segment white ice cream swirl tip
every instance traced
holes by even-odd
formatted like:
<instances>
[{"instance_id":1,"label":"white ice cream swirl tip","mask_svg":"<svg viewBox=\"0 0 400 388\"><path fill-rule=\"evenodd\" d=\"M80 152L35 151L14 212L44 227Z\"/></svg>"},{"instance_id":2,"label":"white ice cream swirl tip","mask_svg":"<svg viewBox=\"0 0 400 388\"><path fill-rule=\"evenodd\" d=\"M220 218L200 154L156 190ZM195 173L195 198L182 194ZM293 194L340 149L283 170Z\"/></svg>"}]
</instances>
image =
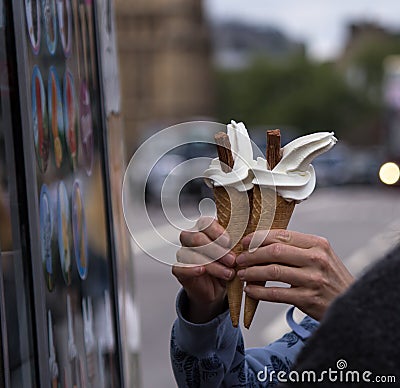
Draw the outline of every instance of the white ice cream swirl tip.
<instances>
[{"instance_id":1,"label":"white ice cream swirl tip","mask_svg":"<svg viewBox=\"0 0 400 388\"><path fill-rule=\"evenodd\" d=\"M210 187L217 186L231 186L240 191L250 190L255 185L271 188L275 187L278 194L288 201L300 202L308 198L315 189L316 181L315 171L311 163L316 157L329 150L336 144L337 140L332 132L320 132L300 137L289 143L282 150L282 158L272 171L268 169L266 159L258 157L254 162L250 138L244 124L232 121L227 127L227 131L231 144L234 161L234 165L232 171L228 173L223 172L218 158L214 159L204 174L206 182Z\"/></svg>"}]
</instances>

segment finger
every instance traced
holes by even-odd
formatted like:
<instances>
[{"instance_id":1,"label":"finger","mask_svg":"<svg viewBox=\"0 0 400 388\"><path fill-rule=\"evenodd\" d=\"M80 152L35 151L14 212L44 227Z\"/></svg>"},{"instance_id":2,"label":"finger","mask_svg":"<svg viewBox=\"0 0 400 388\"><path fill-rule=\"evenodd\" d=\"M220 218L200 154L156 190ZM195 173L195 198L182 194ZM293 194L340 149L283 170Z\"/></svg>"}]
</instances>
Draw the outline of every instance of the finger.
<instances>
[{"instance_id":1,"label":"finger","mask_svg":"<svg viewBox=\"0 0 400 388\"><path fill-rule=\"evenodd\" d=\"M273 264L273 263L297 267L306 266L310 261L310 253L308 250L280 243L276 243L261 247L252 252L246 251L241 253L236 259L236 263L241 266L246 267L265 264Z\"/></svg>"},{"instance_id":2,"label":"finger","mask_svg":"<svg viewBox=\"0 0 400 388\"><path fill-rule=\"evenodd\" d=\"M205 265L197 264L196 261L201 261L205 259L200 257L195 253L191 258L193 263L189 264L185 263L177 263L173 266L172 273L177 276L180 281L194 277L202 275L206 273L215 278L222 280L231 280L236 273L234 269L226 267L226 266L218 262L212 262Z\"/></svg>"},{"instance_id":3,"label":"finger","mask_svg":"<svg viewBox=\"0 0 400 388\"><path fill-rule=\"evenodd\" d=\"M195 251L190 248L185 247L181 247L177 252L176 254L177 264L175 264L175 265L187 267L190 266L199 266L207 264L213 261L209 258Z\"/></svg>"},{"instance_id":4,"label":"finger","mask_svg":"<svg viewBox=\"0 0 400 388\"><path fill-rule=\"evenodd\" d=\"M215 241L220 245L226 248L230 248L230 238L227 232L214 218L210 217L200 217L196 224L195 230L203 232L207 236L208 236L210 240Z\"/></svg>"},{"instance_id":5,"label":"finger","mask_svg":"<svg viewBox=\"0 0 400 388\"><path fill-rule=\"evenodd\" d=\"M272 229L268 231L260 230L246 236L242 241L243 247L247 249L256 242L260 246L264 246L276 243L281 243L298 247L306 249L318 246L325 248L329 244L325 238L313 235L305 234L298 232L281 229Z\"/></svg>"},{"instance_id":6,"label":"finger","mask_svg":"<svg viewBox=\"0 0 400 388\"><path fill-rule=\"evenodd\" d=\"M179 281L184 282L185 280L194 278L200 276L205 273L205 269L204 266L198 266L188 265L186 266L182 264L178 264L180 265L173 265L172 269L172 273Z\"/></svg>"},{"instance_id":7,"label":"finger","mask_svg":"<svg viewBox=\"0 0 400 388\"><path fill-rule=\"evenodd\" d=\"M202 266L182 266L182 264L178 264L180 265L174 265L172 268L172 273L177 279L180 282L183 287L189 289L193 283L198 277L202 276L205 272L205 268Z\"/></svg>"},{"instance_id":8,"label":"finger","mask_svg":"<svg viewBox=\"0 0 400 388\"><path fill-rule=\"evenodd\" d=\"M219 260L214 259L204 255L198 252L192 248L183 247L178 250L176 254L177 263L181 263L195 265L208 265L214 262L217 262L224 266L232 267L235 262L235 256L230 253L221 257Z\"/></svg>"},{"instance_id":9,"label":"finger","mask_svg":"<svg viewBox=\"0 0 400 388\"><path fill-rule=\"evenodd\" d=\"M201 232L189 232L185 231L180 233L180 239L183 247L189 247L195 251L208 257L212 260L218 260L224 258L222 261L227 265L232 266L235 264L235 255L228 248L224 248L215 241L210 239L205 233Z\"/></svg>"},{"instance_id":10,"label":"finger","mask_svg":"<svg viewBox=\"0 0 400 388\"><path fill-rule=\"evenodd\" d=\"M232 280L236 273L236 271L235 270L227 267L223 265L218 262L213 262L209 264L208 263L205 267L205 271L211 276L218 279L226 281Z\"/></svg>"},{"instance_id":11,"label":"finger","mask_svg":"<svg viewBox=\"0 0 400 388\"><path fill-rule=\"evenodd\" d=\"M256 285L246 285L244 290L248 296L256 300L260 300L278 303L284 303L297 306L301 306L307 296L305 290L298 288L276 287L264 287Z\"/></svg>"},{"instance_id":12,"label":"finger","mask_svg":"<svg viewBox=\"0 0 400 388\"><path fill-rule=\"evenodd\" d=\"M181 263L192 264L204 265L214 261L219 261L223 264L227 266L232 267L235 263L236 258L234 254L227 249L223 248L216 244L209 243L209 244L204 246L190 247L181 247L178 251L176 255L177 261Z\"/></svg>"},{"instance_id":13,"label":"finger","mask_svg":"<svg viewBox=\"0 0 400 388\"><path fill-rule=\"evenodd\" d=\"M304 270L297 268L284 266L276 264L272 264L265 266L257 266L251 267L238 271L238 275L241 280L249 282L262 281L277 281L289 284L293 286L300 286L305 285L307 281L307 277Z\"/></svg>"}]
</instances>

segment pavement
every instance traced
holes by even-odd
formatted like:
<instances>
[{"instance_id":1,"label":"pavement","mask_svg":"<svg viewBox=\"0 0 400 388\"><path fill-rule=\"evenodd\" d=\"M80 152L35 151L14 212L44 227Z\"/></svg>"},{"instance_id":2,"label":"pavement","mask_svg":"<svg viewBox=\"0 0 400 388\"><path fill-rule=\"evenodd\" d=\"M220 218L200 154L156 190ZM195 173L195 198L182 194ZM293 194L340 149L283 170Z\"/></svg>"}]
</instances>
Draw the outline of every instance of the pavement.
<instances>
[{"instance_id":1,"label":"pavement","mask_svg":"<svg viewBox=\"0 0 400 388\"><path fill-rule=\"evenodd\" d=\"M328 238L337 255L341 258L353 274L357 276L381 257L399 241L400 233L400 209L399 190L394 188L360 186L356 187L324 188L316 190L311 199L296 206L289 228L306 233L316 234ZM140 359L143 388L161 387L166 388L176 387L169 359L169 340L170 330L175 317L175 296L180 286L171 274L171 267L153 259L142 252L133 242L132 244L134 252L135 286L136 299L139 303L140 323ZM288 330L284 317L287 306L269 303L260 303L251 330L243 329L246 347L262 346L276 339ZM140 231L143 242L148 235L148 244L155 247L153 254L170 262L174 262L176 247L160 243L144 225ZM148 208L153 224L172 241L179 245L179 232L176 228L170 227L160 208ZM186 203L184 207L187 214L194 216L197 212L197 203ZM133 208L132 215L136 214Z\"/></svg>"}]
</instances>

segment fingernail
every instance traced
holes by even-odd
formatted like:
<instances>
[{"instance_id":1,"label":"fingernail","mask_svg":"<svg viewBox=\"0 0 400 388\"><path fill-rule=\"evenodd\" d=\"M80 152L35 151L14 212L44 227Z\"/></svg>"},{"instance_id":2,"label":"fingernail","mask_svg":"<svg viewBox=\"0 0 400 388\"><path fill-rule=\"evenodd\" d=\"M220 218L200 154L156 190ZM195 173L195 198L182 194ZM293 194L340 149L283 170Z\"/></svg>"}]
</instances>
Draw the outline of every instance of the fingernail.
<instances>
[{"instance_id":1,"label":"fingernail","mask_svg":"<svg viewBox=\"0 0 400 388\"><path fill-rule=\"evenodd\" d=\"M196 274L201 274L203 270L203 267L201 266L197 266L195 270Z\"/></svg>"},{"instance_id":2,"label":"fingernail","mask_svg":"<svg viewBox=\"0 0 400 388\"><path fill-rule=\"evenodd\" d=\"M227 280L228 280L232 277L233 271L229 269L225 269L224 271L224 275Z\"/></svg>"},{"instance_id":3,"label":"fingernail","mask_svg":"<svg viewBox=\"0 0 400 388\"><path fill-rule=\"evenodd\" d=\"M246 292L246 294L249 290L250 292L250 290L249 286L245 286L244 288L244 292Z\"/></svg>"},{"instance_id":4,"label":"fingernail","mask_svg":"<svg viewBox=\"0 0 400 388\"><path fill-rule=\"evenodd\" d=\"M246 260L245 261L245 256L244 254L240 254L236 259L236 263L240 265L240 264L244 264Z\"/></svg>"},{"instance_id":5,"label":"fingernail","mask_svg":"<svg viewBox=\"0 0 400 388\"><path fill-rule=\"evenodd\" d=\"M227 253L226 260L227 264L230 265L234 265L235 263L235 256L233 254L229 253L228 255Z\"/></svg>"},{"instance_id":6,"label":"fingernail","mask_svg":"<svg viewBox=\"0 0 400 388\"><path fill-rule=\"evenodd\" d=\"M245 270L243 268L241 271L240 269L237 273L238 277L242 280L243 280L245 274Z\"/></svg>"}]
</instances>

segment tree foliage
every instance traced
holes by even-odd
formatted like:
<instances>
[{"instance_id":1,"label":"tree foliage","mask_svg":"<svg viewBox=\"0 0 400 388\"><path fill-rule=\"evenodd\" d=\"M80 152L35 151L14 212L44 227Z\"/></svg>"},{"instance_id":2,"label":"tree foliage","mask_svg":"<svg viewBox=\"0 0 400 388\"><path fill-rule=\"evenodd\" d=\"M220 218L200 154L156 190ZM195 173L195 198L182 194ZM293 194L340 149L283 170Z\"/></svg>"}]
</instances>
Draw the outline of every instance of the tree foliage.
<instances>
[{"instance_id":1,"label":"tree foliage","mask_svg":"<svg viewBox=\"0 0 400 388\"><path fill-rule=\"evenodd\" d=\"M373 101L364 93L349 86L344 77L334 64L312 62L304 56L299 56L285 62L276 62L263 58L258 58L248 68L231 70L219 70L217 74L218 118L224 122L228 122L231 118L244 121L249 127L271 125L287 125L297 127L301 133L317 131L334 131L342 138L354 140L354 131L364 131L364 136L379 115L379 104Z\"/></svg>"}]
</instances>

